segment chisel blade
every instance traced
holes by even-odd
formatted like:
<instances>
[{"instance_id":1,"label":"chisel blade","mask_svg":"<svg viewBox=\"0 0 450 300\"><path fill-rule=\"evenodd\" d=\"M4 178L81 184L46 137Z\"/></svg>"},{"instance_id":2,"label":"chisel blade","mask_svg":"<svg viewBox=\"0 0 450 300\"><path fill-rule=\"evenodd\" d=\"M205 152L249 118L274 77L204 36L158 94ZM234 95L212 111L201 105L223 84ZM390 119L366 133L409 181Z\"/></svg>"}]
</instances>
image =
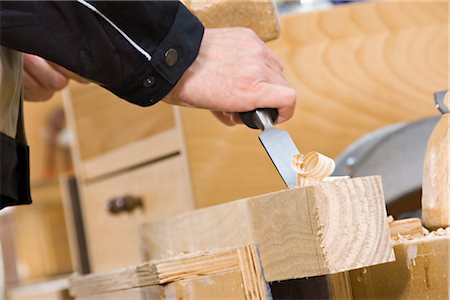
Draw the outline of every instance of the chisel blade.
<instances>
[{"instance_id":1,"label":"chisel blade","mask_svg":"<svg viewBox=\"0 0 450 300\"><path fill-rule=\"evenodd\" d=\"M264 129L259 136L261 142L276 168L281 176L287 187L292 187L296 186L297 180L297 175L291 166L293 156L299 152L296 146L287 132L273 127L269 127Z\"/></svg>"}]
</instances>

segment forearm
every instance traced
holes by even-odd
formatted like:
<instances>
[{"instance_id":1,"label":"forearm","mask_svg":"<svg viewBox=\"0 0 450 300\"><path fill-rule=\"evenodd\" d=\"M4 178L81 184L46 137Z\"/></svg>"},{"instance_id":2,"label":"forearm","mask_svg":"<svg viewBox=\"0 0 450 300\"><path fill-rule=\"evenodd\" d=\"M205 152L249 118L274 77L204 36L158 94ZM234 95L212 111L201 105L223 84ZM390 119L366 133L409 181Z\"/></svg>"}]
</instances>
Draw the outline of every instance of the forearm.
<instances>
[{"instance_id":1,"label":"forearm","mask_svg":"<svg viewBox=\"0 0 450 300\"><path fill-rule=\"evenodd\" d=\"M1 20L0 41L3 46L38 55L56 63L82 76L98 83L123 98L139 105L150 105L158 101L168 93L197 56L203 33L203 25L180 4L172 1L126 2L96 2L39 1L27 2L1 1ZM165 53L170 49L176 49L178 57L176 64L170 67L165 60Z\"/></svg>"}]
</instances>

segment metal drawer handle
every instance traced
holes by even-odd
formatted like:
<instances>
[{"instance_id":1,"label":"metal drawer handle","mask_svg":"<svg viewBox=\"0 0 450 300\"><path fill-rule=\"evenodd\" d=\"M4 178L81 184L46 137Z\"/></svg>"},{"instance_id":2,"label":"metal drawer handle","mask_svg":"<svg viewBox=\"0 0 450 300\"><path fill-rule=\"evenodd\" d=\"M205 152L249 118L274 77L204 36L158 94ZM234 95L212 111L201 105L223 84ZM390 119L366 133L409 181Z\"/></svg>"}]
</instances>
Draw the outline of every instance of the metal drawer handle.
<instances>
[{"instance_id":1,"label":"metal drawer handle","mask_svg":"<svg viewBox=\"0 0 450 300\"><path fill-rule=\"evenodd\" d=\"M125 195L125 196L112 199L107 202L107 210L112 214L118 214L124 212L131 212L138 208L143 208L143 203L142 198L129 195Z\"/></svg>"}]
</instances>

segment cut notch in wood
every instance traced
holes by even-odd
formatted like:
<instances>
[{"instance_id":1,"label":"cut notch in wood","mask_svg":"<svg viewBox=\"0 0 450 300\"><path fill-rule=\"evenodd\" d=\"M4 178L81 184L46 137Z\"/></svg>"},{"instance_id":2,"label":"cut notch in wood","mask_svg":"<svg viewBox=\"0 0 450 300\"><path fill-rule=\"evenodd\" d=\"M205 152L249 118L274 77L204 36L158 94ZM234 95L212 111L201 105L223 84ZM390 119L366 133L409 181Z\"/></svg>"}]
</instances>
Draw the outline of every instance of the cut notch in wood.
<instances>
[{"instance_id":1,"label":"cut notch in wood","mask_svg":"<svg viewBox=\"0 0 450 300\"><path fill-rule=\"evenodd\" d=\"M242 277L242 283L246 297L246 299L267 299L267 293L270 293L267 288L261 267L256 246L245 246L241 248L193 253L188 255L181 255L163 260L146 263L124 269L106 273L101 273L82 276L76 276L70 279L70 294L75 297L82 297L122 290L143 287L167 284L174 282L191 279L199 277L221 274L232 272L240 272Z\"/></svg>"}]
</instances>

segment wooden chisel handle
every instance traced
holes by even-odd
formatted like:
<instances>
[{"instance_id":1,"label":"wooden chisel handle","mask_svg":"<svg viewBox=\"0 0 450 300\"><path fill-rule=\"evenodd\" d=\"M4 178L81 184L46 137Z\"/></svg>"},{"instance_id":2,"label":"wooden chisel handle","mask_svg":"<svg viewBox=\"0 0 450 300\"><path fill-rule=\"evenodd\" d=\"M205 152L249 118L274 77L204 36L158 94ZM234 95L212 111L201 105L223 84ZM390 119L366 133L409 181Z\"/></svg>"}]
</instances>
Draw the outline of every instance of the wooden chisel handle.
<instances>
[{"instance_id":1,"label":"wooden chisel handle","mask_svg":"<svg viewBox=\"0 0 450 300\"><path fill-rule=\"evenodd\" d=\"M446 227L450 226L450 136L449 132L450 126L450 113L444 113L431 134L426 150L424 161L423 183L422 190L422 219L425 226L430 229L436 229L442 227ZM448 91L445 99L442 103L448 107L449 99ZM443 111L442 107L440 110Z\"/></svg>"}]
</instances>

